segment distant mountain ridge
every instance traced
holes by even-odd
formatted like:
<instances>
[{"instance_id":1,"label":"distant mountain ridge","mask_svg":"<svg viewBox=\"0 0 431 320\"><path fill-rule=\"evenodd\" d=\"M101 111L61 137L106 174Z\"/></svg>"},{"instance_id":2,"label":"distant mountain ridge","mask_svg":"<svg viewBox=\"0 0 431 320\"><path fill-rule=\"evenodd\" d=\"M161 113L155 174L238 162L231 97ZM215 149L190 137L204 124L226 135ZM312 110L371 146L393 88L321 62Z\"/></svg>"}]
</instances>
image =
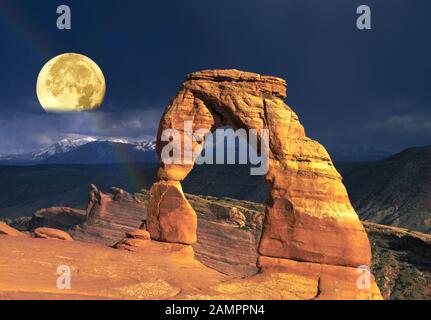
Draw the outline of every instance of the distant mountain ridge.
<instances>
[{"instance_id":1,"label":"distant mountain ridge","mask_svg":"<svg viewBox=\"0 0 431 320\"><path fill-rule=\"evenodd\" d=\"M156 138L152 136L146 136L139 138L117 137L76 136L64 138L55 143L34 151L15 154L0 154L0 165L31 165L48 163L51 164L67 164L74 163L78 164L97 163L94 161L83 160L81 163L78 157L71 161L72 155L65 157L61 156L69 152L75 151L86 145L98 142L100 144L94 144L91 146L98 147L98 150L102 150L103 143L106 145L105 152L109 152L109 145L114 153L119 153L114 150L117 146L119 150L125 152L125 149L129 149L127 160L131 162L150 161L158 162L156 158L149 157L150 152L155 154L156 146ZM393 152L388 150L370 147L358 146L341 146L327 149L335 162L366 162L380 160L390 156ZM121 158L105 160L99 156L101 163L119 163L124 162ZM237 163L239 151L237 142L234 150L229 150L235 152ZM214 142L214 158L216 155L215 148L221 146ZM139 152L131 151L136 150L148 153L144 157ZM225 156L228 149L226 145L223 145ZM65 163L63 158L69 159ZM255 152L252 148L251 152Z\"/></svg>"},{"instance_id":2,"label":"distant mountain ridge","mask_svg":"<svg viewBox=\"0 0 431 320\"><path fill-rule=\"evenodd\" d=\"M431 233L431 146L408 148L399 153L380 161L365 163L347 168L339 168L344 178L344 182L348 190L353 205L362 219L382 224L411 229L427 233Z\"/></svg>"},{"instance_id":3,"label":"distant mountain ridge","mask_svg":"<svg viewBox=\"0 0 431 320\"><path fill-rule=\"evenodd\" d=\"M375 147L371 146L362 146L364 145L357 146L353 145L345 146L331 146L327 148L328 151L332 159L336 162L344 161L349 162L355 162L376 161L381 160L392 155L396 152L392 149L388 149Z\"/></svg>"},{"instance_id":4,"label":"distant mountain ridge","mask_svg":"<svg viewBox=\"0 0 431 320\"><path fill-rule=\"evenodd\" d=\"M82 164L136 162L156 162L157 158L155 150L156 146L155 138L151 137L147 137L140 139L116 138L100 138L88 136L89 137L67 138L61 140L56 143L32 152L15 155L6 155L0 156L0 165L25 165L48 164Z\"/></svg>"},{"instance_id":5,"label":"distant mountain ridge","mask_svg":"<svg viewBox=\"0 0 431 320\"><path fill-rule=\"evenodd\" d=\"M137 162L146 163L150 162L153 163L157 161L157 155L154 149L149 149L143 145L139 145L106 141L95 141L79 147L72 151L57 154L50 156L42 161L43 164L107 164L124 163Z\"/></svg>"},{"instance_id":6,"label":"distant mountain ridge","mask_svg":"<svg viewBox=\"0 0 431 320\"><path fill-rule=\"evenodd\" d=\"M90 137L80 137L80 139L66 139L41 150L14 158L0 157L0 165L8 165L0 168L0 216L25 215L43 206L62 205L77 205L77 199L87 192L89 183L97 183L102 186L115 185L131 191L136 191L137 187L132 182L137 179L139 187L150 187L156 173L157 159L155 139L128 140L119 138L102 140ZM367 162L334 162L341 175L352 203L362 220L414 230L431 234L431 146L426 146L408 149L379 161ZM183 183L184 192L196 194L235 198L263 203L267 199L268 189L262 176L250 176L250 165L197 165ZM124 167L124 163L131 164Z\"/></svg>"}]
</instances>

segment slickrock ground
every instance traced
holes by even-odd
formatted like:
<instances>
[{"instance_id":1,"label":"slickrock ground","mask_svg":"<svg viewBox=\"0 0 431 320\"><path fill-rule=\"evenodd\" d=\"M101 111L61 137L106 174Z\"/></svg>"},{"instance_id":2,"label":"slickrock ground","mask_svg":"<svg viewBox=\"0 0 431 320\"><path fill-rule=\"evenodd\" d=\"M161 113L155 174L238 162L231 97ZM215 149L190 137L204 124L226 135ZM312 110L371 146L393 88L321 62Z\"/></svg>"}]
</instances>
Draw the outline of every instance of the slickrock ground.
<instances>
[{"instance_id":1,"label":"slickrock ground","mask_svg":"<svg viewBox=\"0 0 431 320\"><path fill-rule=\"evenodd\" d=\"M161 248L157 253L143 254L114 249L105 246L74 241L69 242L43 239L25 238L21 240L15 237L1 236L0 242L0 299L160 299L179 298L185 295L212 293L208 288L228 279L224 276L203 266L198 262L190 258L166 254ZM71 290L57 290L57 268L62 265L70 266L72 277Z\"/></svg>"},{"instance_id":2,"label":"slickrock ground","mask_svg":"<svg viewBox=\"0 0 431 320\"><path fill-rule=\"evenodd\" d=\"M161 259L160 255L166 256L166 249L157 249L157 244L140 252L130 252L78 241L68 242L40 239L0 237L0 258L0 298L49 299L122 299L151 298L157 296L153 291L161 292L162 298L246 298L250 297L261 298L311 299L317 295L316 266L309 264L307 269L302 270L303 276L285 273L275 273L270 276L262 274L252 277L257 272L255 264L257 257L256 250L259 227L242 229L228 218L229 208L235 207L245 215L248 226L253 226L253 218L262 212L265 206L256 203L231 199L186 195L198 215L198 243L194 245L195 255L199 262L191 262L187 255L180 256L173 254L171 258ZM372 244L374 264L372 268L385 299L431 299L431 267L430 263L431 241L429 236L401 229L365 223ZM71 265L73 275L72 290L65 292L56 289L56 268L62 264ZM144 191L136 196L145 204L148 194ZM175 295L184 284L188 286L183 295ZM189 273L194 275L188 285L181 282L188 281ZM106 230L101 236L114 235ZM327 281L337 281L328 274ZM111 238L108 242L115 242L120 238ZM283 287L283 291L277 291L277 286ZM288 268L295 268L295 264L290 264ZM246 280L238 279L242 277L251 277ZM198 279L205 279L200 284ZM112 220L109 225L115 226Z\"/></svg>"},{"instance_id":3,"label":"slickrock ground","mask_svg":"<svg viewBox=\"0 0 431 320\"><path fill-rule=\"evenodd\" d=\"M319 296L317 274L291 274L284 272L270 272L245 279L236 279L222 274L201 264L187 255L176 254L166 251L163 244L154 241L154 248L148 252L132 252L114 249L105 246L74 241L69 242L41 239L0 236L0 299L313 299ZM72 274L71 290L57 290L57 268L63 265L69 266ZM344 284L343 279L338 279L341 288ZM335 292L330 297L334 297Z\"/></svg>"}]
</instances>

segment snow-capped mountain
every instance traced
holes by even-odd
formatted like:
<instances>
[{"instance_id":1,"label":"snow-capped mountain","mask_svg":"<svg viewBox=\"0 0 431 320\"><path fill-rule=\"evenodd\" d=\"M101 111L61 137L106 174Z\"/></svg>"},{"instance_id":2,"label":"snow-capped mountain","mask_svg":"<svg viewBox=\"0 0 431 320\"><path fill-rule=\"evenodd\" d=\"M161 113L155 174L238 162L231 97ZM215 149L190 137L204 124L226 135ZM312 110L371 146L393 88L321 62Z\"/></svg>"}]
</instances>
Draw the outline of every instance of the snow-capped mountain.
<instances>
[{"instance_id":1,"label":"snow-capped mountain","mask_svg":"<svg viewBox=\"0 0 431 320\"><path fill-rule=\"evenodd\" d=\"M99 163L136 162L156 162L157 158L155 150L156 146L155 138L150 136L139 138L103 137L82 136L73 138L67 137L53 144L38 150L32 152L15 155L10 155L0 156L0 164L15 165L52 164L76 164Z\"/></svg>"},{"instance_id":2,"label":"snow-capped mountain","mask_svg":"<svg viewBox=\"0 0 431 320\"><path fill-rule=\"evenodd\" d=\"M31 152L30 155L30 159L37 160L42 160L54 155L68 152L74 150L83 145L93 142L97 141L97 139L90 137L85 137L81 138L73 139L69 138L65 138L54 144L48 146L39 150Z\"/></svg>"}]
</instances>

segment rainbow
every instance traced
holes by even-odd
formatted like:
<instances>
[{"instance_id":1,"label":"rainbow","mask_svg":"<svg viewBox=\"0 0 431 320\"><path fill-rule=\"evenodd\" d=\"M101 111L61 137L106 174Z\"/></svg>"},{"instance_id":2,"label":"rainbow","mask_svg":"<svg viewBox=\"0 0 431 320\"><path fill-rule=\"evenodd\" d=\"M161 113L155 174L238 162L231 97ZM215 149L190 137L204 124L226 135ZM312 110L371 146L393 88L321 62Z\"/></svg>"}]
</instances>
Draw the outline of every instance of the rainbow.
<instances>
[{"instance_id":1,"label":"rainbow","mask_svg":"<svg viewBox=\"0 0 431 320\"><path fill-rule=\"evenodd\" d=\"M15 32L19 38L21 38L25 44L29 44L34 51L40 54L41 58L46 59L51 56L55 50L49 47L49 42L46 37L35 25L31 23L31 19L25 16L24 10L20 10L7 2L0 2L0 22L4 23L7 28L10 32Z\"/></svg>"},{"instance_id":2,"label":"rainbow","mask_svg":"<svg viewBox=\"0 0 431 320\"><path fill-rule=\"evenodd\" d=\"M127 155L122 153L120 148L118 152L113 152L113 155L116 161L116 162L120 164L125 177L128 179L128 184L133 186L134 190L138 190L142 189L142 182L139 178L142 176L140 167L137 163L131 162ZM104 136L109 137L114 136L109 132L109 128L111 124L106 121L106 118L102 112L98 111L92 111L83 113L83 116L89 121L89 125L93 125Z\"/></svg>"}]
</instances>

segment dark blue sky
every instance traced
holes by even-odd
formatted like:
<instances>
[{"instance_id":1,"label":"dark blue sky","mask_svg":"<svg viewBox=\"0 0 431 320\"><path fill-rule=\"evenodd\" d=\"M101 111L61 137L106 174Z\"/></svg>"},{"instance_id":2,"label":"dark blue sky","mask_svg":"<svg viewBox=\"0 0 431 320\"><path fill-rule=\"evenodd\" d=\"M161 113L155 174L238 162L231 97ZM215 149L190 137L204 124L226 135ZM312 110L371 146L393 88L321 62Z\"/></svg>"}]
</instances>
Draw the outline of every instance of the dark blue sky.
<instances>
[{"instance_id":1,"label":"dark blue sky","mask_svg":"<svg viewBox=\"0 0 431 320\"><path fill-rule=\"evenodd\" d=\"M202 69L217 68L234 68L283 77L288 81L288 103L298 114L309 136L318 140L330 150L347 150L359 148L396 151L409 146L431 144L431 61L430 20L431 4L430 0L360 0L256 0L106 1L85 0L77 1L38 1L0 0L0 152L35 149L70 134L82 134L135 137L155 133L159 118L169 101L176 93L186 74ZM62 115L46 114L36 101L35 86L38 72L47 60L63 52L77 52L87 55L100 65L107 80L107 95L102 109L96 113ZM368 4L372 10L372 31L359 31L356 27L356 8L361 4ZM70 5L72 12L72 31L61 31L56 28L56 7L62 4Z\"/></svg>"}]
</instances>

